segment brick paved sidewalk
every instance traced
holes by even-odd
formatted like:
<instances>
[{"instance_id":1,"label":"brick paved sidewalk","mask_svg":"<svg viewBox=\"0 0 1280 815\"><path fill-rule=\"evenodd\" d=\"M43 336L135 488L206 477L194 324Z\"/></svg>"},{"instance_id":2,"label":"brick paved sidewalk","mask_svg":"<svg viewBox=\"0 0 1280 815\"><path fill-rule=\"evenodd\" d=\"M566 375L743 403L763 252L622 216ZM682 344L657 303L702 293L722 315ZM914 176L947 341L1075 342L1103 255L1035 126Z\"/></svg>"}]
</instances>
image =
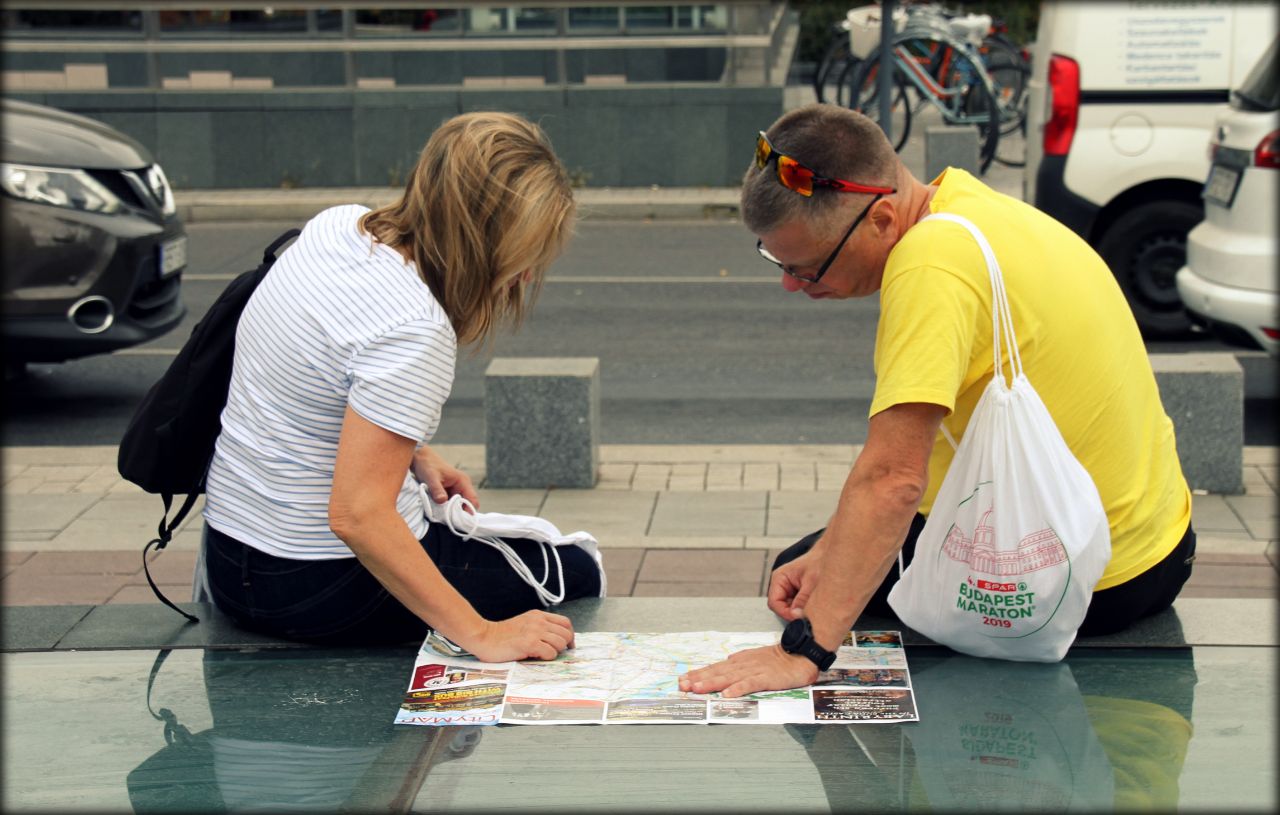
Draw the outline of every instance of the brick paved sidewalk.
<instances>
[{"instance_id":1,"label":"brick paved sidewalk","mask_svg":"<svg viewBox=\"0 0 1280 815\"><path fill-rule=\"evenodd\" d=\"M480 490L484 510L542 515L565 531L588 529L602 542L612 596L760 596L767 585L768 567L779 550L825 524L859 447L836 445L606 445L601 448L601 480L591 490ZM3 578L0 589L4 606L156 602L142 574L141 549L154 534L162 504L119 478L115 468L116 447L6 447L3 462ZM1247 447L1244 453L1244 496L1195 495L1193 510L1200 552L1193 578L1182 594L1189 597L1280 598L1280 557L1277 550L1277 447ZM188 600L201 523L196 511L167 550L152 557L151 574L172 599ZM483 446L443 444L437 449L483 484Z\"/></svg>"}]
</instances>

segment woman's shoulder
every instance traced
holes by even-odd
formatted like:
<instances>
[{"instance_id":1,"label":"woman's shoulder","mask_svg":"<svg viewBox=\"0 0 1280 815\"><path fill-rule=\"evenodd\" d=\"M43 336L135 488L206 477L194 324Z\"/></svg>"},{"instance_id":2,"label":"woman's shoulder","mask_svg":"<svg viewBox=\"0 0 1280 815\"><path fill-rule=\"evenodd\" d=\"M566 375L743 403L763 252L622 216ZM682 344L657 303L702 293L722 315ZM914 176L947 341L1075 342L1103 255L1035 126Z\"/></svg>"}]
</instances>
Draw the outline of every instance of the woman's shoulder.
<instances>
[{"instance_id":1,"label":"woman's shoulder","mask_svg":"<svg viewBox=\"0 0 1280 815\"><path fill-rule=\"evenodd\" d=\"M311 218L303 227L303 235L321 239L349 238L354 239L361 235L360 219L371 210L367 207L357 204L347 204L326 208Z\"/></svg>"}]
</instances>

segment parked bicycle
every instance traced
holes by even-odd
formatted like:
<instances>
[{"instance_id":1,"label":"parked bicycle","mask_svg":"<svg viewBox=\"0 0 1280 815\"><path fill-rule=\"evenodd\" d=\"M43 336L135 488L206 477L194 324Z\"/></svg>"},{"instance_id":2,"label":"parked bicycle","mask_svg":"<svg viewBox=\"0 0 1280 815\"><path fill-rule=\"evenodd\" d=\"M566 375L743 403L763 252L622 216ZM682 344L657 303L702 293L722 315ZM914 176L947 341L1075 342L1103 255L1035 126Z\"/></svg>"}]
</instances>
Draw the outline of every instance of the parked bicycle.
<instances>
[{"instance_id":1,"label":"parked bicycle","mask_svg":"<svg viewBox=\"0 0 1280 815\"><path fill-rule=\"evenodd\" d=\"M979 126L982 171L994 160L1014 167L1023 165L1024 139L1005 140L1006 149L998 152L1001 135L1009 136L1025 128L1026 84L1030 71L1028 54L1009 41L1005 24L986 15L958 15L935 4L914 4L895 12L895 72L891 108L894 149L900 150L908 138L913 117L929 104L940 110L948 124ZM818 100L854 107L874 118L879 118L878 77L880 19L879 6L867 6L854 10L833 27L833 36L814 76L814 89ZM998 120L989 133L985 117ZM989 109L998 112L998 118L984 112Z\"/></svg>"},{"instance_id":2,"label":"parked bicycle","mask_svg":"<svg viewBox=\"0 0 1280 815\"><path fill-rule=\"evenodd\" d=\"M1018 132L1024 119L1025 74L1004 55L997 67L1020 79L997 82L984 63L980 49L992 24L988 15L970 15L958 19L919 13L911 15L902 29L893 37L892 76L894 126L909 131L912 115L927 105L937 110L946 124L977 127L979 134L979 169L984 173L996 157L1001 136ZM880 49L877 45L859 62L848 84L848 106L877 119L879 112ZM1016 166L1025 159L1008 154L1001 156L1001 162ZM991 49L991 54L1008 52ZM912 104L910 94L917 98Z\"/></svg>"}]
</instances>

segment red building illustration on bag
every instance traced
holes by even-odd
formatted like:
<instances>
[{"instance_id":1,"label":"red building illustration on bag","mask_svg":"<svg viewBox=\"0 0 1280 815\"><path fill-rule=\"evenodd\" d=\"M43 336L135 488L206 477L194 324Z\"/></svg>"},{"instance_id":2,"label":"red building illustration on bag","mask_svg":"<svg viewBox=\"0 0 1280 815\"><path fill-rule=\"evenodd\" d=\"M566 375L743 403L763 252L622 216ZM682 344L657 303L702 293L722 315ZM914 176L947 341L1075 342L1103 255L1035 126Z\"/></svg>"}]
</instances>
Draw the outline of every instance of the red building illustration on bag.
<instances>
[{"instance_id":1,"label":"red building illustration on bag","mask_svg":"<svg viewBox=\"0 0 1280 815\"><path fill-rule=\"evenodd\" d=\"M951 559L968 564L976 571L987 574L1004 576L1025 574L1066 562L1067 557L1064 545L1053 530L1046 528L1027 535L1019 541L1016 550L997 551L995 547L995 531L992 525L993 505L983 514L971 538L953 523L944 540L943 551Z\"/></svg>"}]
</instances>

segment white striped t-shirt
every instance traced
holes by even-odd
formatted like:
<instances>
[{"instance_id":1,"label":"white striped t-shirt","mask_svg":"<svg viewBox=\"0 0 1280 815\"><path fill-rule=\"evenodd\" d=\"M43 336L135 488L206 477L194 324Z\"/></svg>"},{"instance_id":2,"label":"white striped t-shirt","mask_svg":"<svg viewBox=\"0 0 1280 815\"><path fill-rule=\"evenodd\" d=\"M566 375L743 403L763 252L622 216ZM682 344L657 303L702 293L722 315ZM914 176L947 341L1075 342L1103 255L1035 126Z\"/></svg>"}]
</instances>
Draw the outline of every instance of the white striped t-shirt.
<instances>
[{"instance_id":1,"label":"white striped t-shirt","mask_svg":"<svg viewBox=\"0 0 1280 815\"><path fill-rule=\"evenodd\" d=\"M247 545L280 557L305 560L347 558L354 554L330 531L328 511L337 446L346 406L380 427L416 441L428 441L434 433L453 382L457 340L447 316L417 272L399 253L359 232L357 221L368 209L351 205L327 209L308 222L298 239L284 252L249 300L238 325L232 380L208 480L204 518L212 527ZM428 530L413 475L407 471L396 505L414 535L421 538Z\"/></svg>"}]
</instances>

